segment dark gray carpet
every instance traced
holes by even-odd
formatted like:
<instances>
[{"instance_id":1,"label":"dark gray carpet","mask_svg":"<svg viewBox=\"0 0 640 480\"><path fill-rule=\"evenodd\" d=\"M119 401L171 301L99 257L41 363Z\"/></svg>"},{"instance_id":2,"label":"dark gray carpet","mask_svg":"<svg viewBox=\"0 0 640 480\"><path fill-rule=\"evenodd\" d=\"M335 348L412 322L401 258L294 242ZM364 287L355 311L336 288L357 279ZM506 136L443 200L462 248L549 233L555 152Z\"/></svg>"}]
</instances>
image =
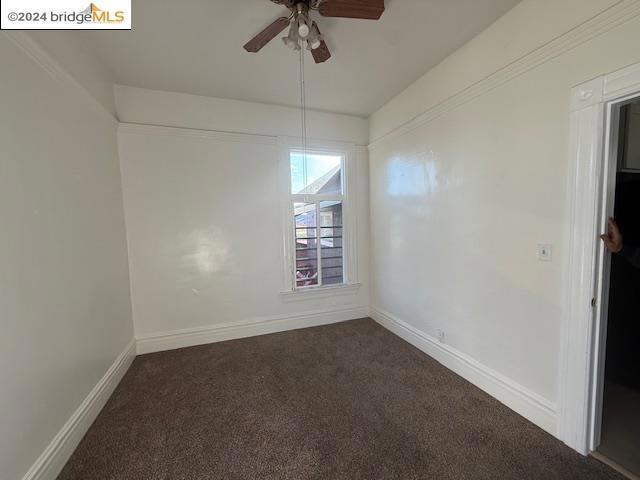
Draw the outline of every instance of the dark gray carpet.
<instances>
[{"instance_id":1,"label":"dark gray carpet","mask_svg":"<svg viewBox=\"0 0 640 480\"><path fill-rule=\"evenodd\" d=\"M475 479L621 479L617 473L593 459L583 457L368 318L338 324L139 356L57 479L61 480L254 479Z\"/></svg>"}]
</instances>

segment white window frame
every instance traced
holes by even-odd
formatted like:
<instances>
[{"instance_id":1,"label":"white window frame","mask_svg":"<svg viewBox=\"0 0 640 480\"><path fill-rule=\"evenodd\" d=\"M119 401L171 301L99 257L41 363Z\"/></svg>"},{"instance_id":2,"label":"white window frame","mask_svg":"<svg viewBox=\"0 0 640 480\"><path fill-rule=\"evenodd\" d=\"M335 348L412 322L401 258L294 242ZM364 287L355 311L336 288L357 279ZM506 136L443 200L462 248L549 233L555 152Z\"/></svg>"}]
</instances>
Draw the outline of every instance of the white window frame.
<instances>
[{"instance_id":1,"label":"white window frame","mask_svg":"<svg viewBox=\"0 0 640 480\"><path fill-rule=\"evenodd\" d=\"M356 148L355 144L340 142L311 140L307 141L307 152L315 154L342 156L342 195L293 194L291 190L290 153L303 150L300 138L278 137L279 170L281 198L283 246L282 297L288 300L348 294L356 293L359 287L357 260L357 223L356 219L357 203L357 178L354 173ZM342 200L343 234L343 284L296 287L295 276L295 232L293 202L311 203L326 200Z\"/></svg>"}]
</instances>

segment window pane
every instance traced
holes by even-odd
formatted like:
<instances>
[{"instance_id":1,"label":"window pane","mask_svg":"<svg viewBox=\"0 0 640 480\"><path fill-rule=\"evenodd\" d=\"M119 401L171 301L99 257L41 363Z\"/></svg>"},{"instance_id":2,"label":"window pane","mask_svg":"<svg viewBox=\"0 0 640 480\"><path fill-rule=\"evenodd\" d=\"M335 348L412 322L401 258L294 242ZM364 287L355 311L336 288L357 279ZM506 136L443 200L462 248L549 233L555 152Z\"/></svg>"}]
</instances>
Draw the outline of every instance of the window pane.
<instances>
[{"instance_id":1,"label":"window pane","mask_svg":"<svg viewBox=\"0 0 640 480\"><path fill-rule=\"evenodd\" d=\"M324 201L320 203L320 215L319 220L321 249L322 285L339 284L344 282L343 275L343 234L342 211L342 202L338 201Z\"/></svg>"},{"instance_id":2,"label":"window pane","mask_svg":"<svg viewBox=\"0 0 640 480\"><path fill-rule=\"evenodd\" d=\"M341 169L342 161L342 157L338 155L326 155L307 153L306 156L301 152L291 152L290 157L291 179L291 190L293 194L323 194L342 195L342 174Z\"/></svg>"},{"instance_id":3,"label":"window pane","mask_svg":"<svg viewBox=\"0 0 640 480\"><path fill-rule=\"evenodd\" d=\"M296 270L296 286L299 287L318 285L318 247L316 215L316 204L298 203L294 203L295 232L296 248L295 254Z\"/></svg>"}]
</instances>

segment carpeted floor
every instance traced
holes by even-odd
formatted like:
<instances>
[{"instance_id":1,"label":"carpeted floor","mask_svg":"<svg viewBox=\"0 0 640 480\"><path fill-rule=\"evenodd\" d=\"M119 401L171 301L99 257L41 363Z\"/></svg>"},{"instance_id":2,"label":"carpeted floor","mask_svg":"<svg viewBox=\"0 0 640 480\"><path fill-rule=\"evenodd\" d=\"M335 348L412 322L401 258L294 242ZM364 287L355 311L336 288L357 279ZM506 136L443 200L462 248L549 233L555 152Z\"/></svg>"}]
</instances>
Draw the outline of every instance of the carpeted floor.
<instances>
[{"instance_id":1,"label":"carpeted floor","mask_svg":"<svg viewBox=\"0 0 640 480\"><path fill-rule=\"evenodd\" d=\"M370 319L356 321L139 356L58 478L62 480L78 480L331 479L475 479L621 479L620 475L592 458L584 458Z\"/></svg>"}]
</instances>

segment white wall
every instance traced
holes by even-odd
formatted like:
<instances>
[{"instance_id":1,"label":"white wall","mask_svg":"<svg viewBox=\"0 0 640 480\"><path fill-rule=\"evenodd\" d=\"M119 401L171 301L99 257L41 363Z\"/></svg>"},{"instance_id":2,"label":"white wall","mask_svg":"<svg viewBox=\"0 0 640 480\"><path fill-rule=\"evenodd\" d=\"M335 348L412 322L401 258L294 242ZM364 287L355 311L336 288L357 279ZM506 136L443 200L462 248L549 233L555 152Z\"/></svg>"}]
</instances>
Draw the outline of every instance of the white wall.
<instances>
[{"instance_id":1,"label":"white wall","mask_svg":"<svg viewBox=\"0 0 640 480\"><path fill-rule=\"evenodd\" d=\"M523 56L540 48L602 13L625 17L625 13L617 10L607 13L607 9L616 4L634 2L615 0L524 0L478 36L455 52L408 87L370 117L370 138L373 143L406 122L435 107L443 101L457 95L500 70L517 63Z\"/></svg>"},{"instance_id":2,"label":"white wall","mask_svg":"<svg viewBox=\"0 0 640 480\"><path fill-rule=\"evenodd\" d=\"M298 127L292 119L291 110L243 102L235 109L231 100L221 112L218 99L119 87L117 103L120 119L168 127L122 124L118 133L129 248L135 330L141 352L364 316L368 314L368 161L366 147L357 148L356 164L359 276L363 285L353 294L292 302L282 295L283 243L277 135L296 135ZM367 122L360 118L322 114L322 121L309 129L309 136L346 140L357 143L365 139ZM250 133L225 133L209 131L214 128L224 131L247 129ZM246 328L245 323L258 324Z\"/></svg>"},{"instance_id":3,"label":"white wall","mask_svg":"<svg viewBox=\"0 0 640 480\"><path fill-rule=\"evenodd\" d=\"M121 122L200 129L213 131L243 133L264 136L276 136L281 135L300 136L300 109L266 104L153 90L117 85L115 91L118 117ZM369 137L368 120L353 116L314 111L310 110L307 116L308 136L319 139L345 141L367 146Z\"/></svg>"},{"instance_id":4,"label":"white wall","mask_svg":"<svg viewBox=\"0 0 640 480\"><path fill-rule=\"evenodd\" d=\"M2 110L0 125L0 216L2 227L0 238L0 301L2 333L0 337L0 479L19 480L36 461L130 341L132 334L127 258L116 139L116 120L23 34L3 32L0 36L0 103Z\"/></svg>"},{"instance_id":5,"label":"white wall","mask_svg":"<svg viewBox=\"0 0 640 480\"><path fill-rule=\"evenodd\" d=\"M107 65L97 60L90 43L90 37L97 33L93 31L51 30L31 30L28 35L36 41L43 51L53 58L67 72L105 109L114 116L116 112L114 94L114 87L115 79L114 74Z\"/></svg>"},{"instance_id":6,"label":"white wall","mask_svg":"<svg viewBox=\"0 0 640 480\"><path fill-rule=\"evenodd\" d=\"M554 432L558 386L560 336L568 242L567 179L569 128L569 93L572 86L640 60L640 2L525 0L481 35L399 95L371 117L370 186L372 249L372 314L415 340L419 337L433 348L449 352L442 358L462 358L472 372L467 376L478 383L491 379L484 387L543 427ZM537 244L553 243L552 262L537 261ZM443 347L432 341L440 329L445 335ZM588 21L598 10L603 13Z\"/></svg>"}]
</instances>

